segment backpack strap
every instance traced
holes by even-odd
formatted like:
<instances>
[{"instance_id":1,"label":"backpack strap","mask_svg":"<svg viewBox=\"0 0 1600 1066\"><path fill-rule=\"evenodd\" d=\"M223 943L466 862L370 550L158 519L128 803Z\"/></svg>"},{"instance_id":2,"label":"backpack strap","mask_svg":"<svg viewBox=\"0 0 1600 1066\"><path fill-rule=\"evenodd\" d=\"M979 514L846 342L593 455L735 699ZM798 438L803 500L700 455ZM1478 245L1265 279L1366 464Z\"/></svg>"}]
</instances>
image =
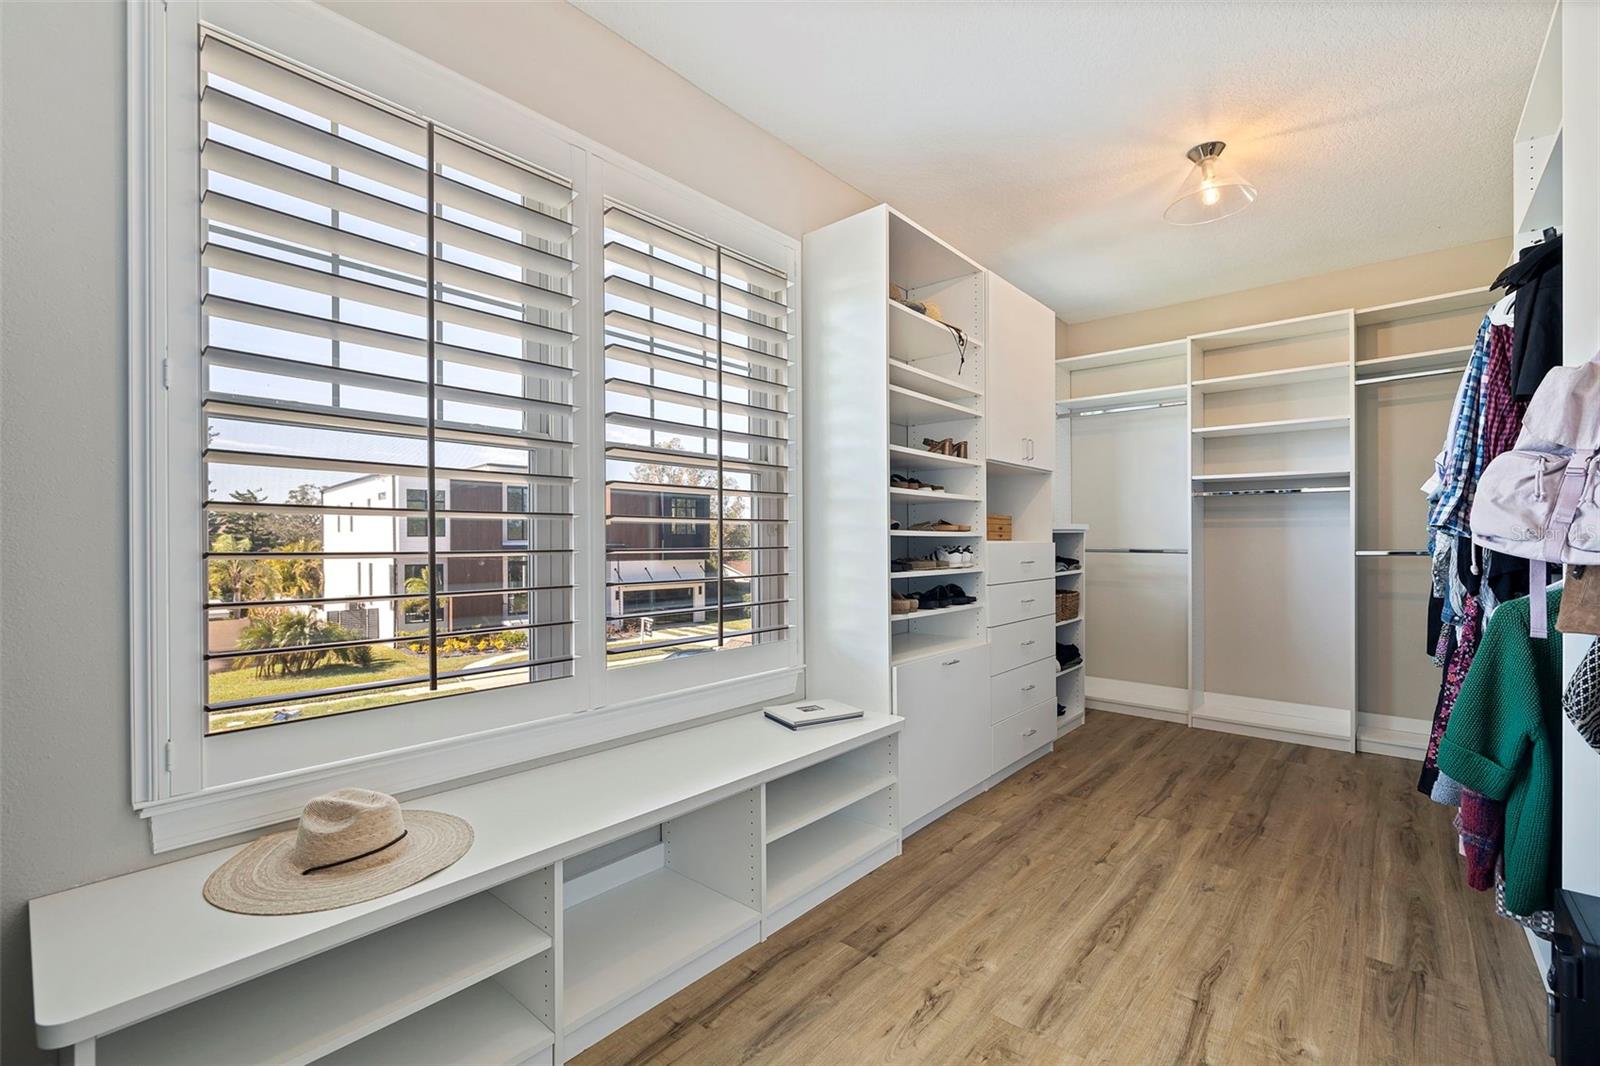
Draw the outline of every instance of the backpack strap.
<instances>
[{"instance_id":1,"label":"backpack strap","mask_svg":"<svg viewBox=\"0 0 1600 1066\"><path fill-rule=\"evenodd\" d=\"M1529 636L1534 639L1545 639L1548 635L1548 607L1545 589L1547 578L1547 570L1545 560L1535 558L1528 561L1528 569L1530 596L1530 615Z\"/></svg>"}]
</instances>

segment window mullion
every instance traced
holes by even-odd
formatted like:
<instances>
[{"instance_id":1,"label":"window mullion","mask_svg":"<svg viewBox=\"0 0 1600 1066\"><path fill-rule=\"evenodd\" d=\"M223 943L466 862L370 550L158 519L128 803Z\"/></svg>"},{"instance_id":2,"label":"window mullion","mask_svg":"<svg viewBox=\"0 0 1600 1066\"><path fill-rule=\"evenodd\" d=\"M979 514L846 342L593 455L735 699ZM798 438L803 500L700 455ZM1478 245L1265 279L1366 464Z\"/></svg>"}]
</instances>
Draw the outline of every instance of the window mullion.
<instances>
[{"instance_id":1,"label":"window mullion","mask_svg":"<svg viewBox=\"0 0 1600 1066\"><path fill-rule=\"evenodd\" d=\"M435 222L437 211L435 196L435 170L436 130L430 121L427 125L426 152L426 309L425 322L427 338L426 367L426 391L427 519L426 526L428 566L426 580L428 599L428 688L433 691L438 689L439 619L439 594L437 503L436 400L437 368L435 350L438 328L436 313L436 266L439 250L436 243Z\"/></svg>"}]
</instances>

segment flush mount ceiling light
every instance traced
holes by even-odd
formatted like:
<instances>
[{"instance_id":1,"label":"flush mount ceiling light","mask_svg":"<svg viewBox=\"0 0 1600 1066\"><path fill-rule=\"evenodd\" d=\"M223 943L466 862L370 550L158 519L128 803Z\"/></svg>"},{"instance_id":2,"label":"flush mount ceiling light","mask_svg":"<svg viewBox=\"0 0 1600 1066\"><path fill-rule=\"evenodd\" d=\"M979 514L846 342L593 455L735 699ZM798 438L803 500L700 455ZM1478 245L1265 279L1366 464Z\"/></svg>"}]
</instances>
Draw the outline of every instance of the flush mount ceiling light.
<instances>
[{"instance_id":1,"label":"flush mount ceiling light","mask_svg":"<svg viewBox=\"0 0 1600 1066\"><path fill-rule=\"evenodd\" d=\"M1220 141L1211 141L1194 146L1185 155L1195 166L1163 216L1168 223L1187 226L1209 223L1239 212L1250 205L1258 197L1256 188L1236 174L1219 166L1219 158L1226 145Z\"/></svg>"}]
</instances>

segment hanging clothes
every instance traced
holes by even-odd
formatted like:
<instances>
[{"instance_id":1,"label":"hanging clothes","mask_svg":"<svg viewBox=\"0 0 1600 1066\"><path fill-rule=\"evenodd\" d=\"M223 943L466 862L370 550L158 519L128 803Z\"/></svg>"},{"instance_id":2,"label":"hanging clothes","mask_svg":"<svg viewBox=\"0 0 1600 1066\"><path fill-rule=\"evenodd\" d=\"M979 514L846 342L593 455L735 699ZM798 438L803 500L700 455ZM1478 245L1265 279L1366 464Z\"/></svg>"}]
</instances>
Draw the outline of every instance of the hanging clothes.
<instances>
[{"instance_id":1,"label":"hanging clothes","mask_svg":"<svg viewBox=\"0 0 1600 1066\"><path fill-rule=\"evenodd\" d=\"M1549 909L1553 903L1557 791L1556 782L1562 695L1560 635L1539 639L1529 636L1530 602L1526 597L1501 605L1487 625L1482 643L1456 699L1437 753L1437 768L1472 791L1505 804L1503 843L1506 909L1522 916ZM1559 609L1560 587L1546 592L1548 609Z\"/></svg>"},{"instance_id":2,"label":"hanging clothes","mask_svg":"<svg viewBox=\"0 0 1600 1066\"><path fill-rule=\"evenodd\" d=\"M1439 802L1452 804L1455 800L1446 793L1436 797L1434 791L1440 774L1438 759L1439 751L1460 692L1468 675L1477 648L1480 630L1480 602L1476 596L1468 596L1464 602L1465 619L1453 630L1449 655L1417 787L1420 792Z\"/></svg>"},{"instance_id":3,"label":"hanging clothes","mask_svg":"<svg viewBox=\"0 0 1600 1066\"><path fill-rule=\"evenodd\" d=\"M1531 398L1549 369L1562 363L1562 236L1548 230L1545 239L1522 250L1516 263L1506 268L1490 288L1504 288L1515 295L1515 317L1519 324L1512 353L1513 394L1524 403Z\"/></svg>"}]
</instances>

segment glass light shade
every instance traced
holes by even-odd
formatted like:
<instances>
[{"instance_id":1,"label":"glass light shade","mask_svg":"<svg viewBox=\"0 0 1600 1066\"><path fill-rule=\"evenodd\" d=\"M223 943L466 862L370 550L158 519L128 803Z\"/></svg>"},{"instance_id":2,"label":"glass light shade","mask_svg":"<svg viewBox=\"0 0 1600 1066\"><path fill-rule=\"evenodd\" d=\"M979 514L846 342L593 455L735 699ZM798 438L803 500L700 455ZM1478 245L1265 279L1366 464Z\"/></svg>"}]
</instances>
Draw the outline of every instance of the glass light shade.
<instances>
[{"instance_id":1,"label":"glass light shade","mask_svg":"<svg viewBox=\"0 0 1600 1066\"><path fill-rule=\"evenodd\" d=\"M1255 187L1219 163L1219 157L1226 144L1222 142L1207 142L1190 149L1187 155L1194 165L1178 194L1163 214L1164 220L1176 225L1198 225L1212 222L1236 213L1249 206L1258 195Z\"/></svg>"}]
</instances>

